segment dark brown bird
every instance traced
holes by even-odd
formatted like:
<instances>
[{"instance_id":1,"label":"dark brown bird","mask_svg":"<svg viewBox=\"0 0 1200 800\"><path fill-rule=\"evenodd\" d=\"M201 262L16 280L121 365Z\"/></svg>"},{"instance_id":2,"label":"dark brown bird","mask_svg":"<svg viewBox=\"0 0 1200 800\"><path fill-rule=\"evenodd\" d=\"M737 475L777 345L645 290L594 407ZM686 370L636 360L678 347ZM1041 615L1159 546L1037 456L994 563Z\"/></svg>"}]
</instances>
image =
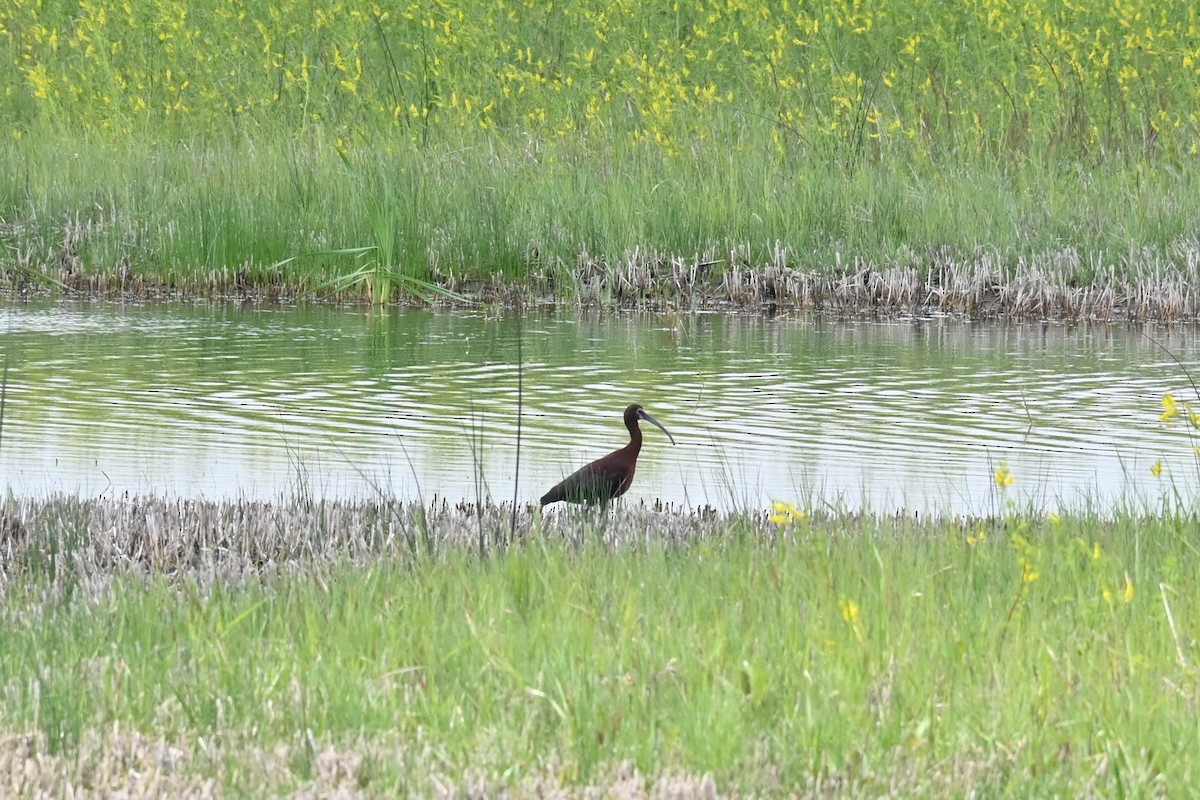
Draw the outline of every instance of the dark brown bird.
<instances>
[{"instance_id":1,"label":"dark brown bird","mask_svg":"<svg viewBox=\"0 0 1200 800\"><path fill-rule=\"evenodd\" d=\"M664 432L674 445L674 439L667 429L645 411L640 405L632 404L624 410L624 423L630 434L630 442L626 446L588 464L566 478L546 493L540 500L541 505L562 501L579 504L607 503L625 493L632 483L643 439L638 420L646 420Z\"/></svg>"}]
</instances>

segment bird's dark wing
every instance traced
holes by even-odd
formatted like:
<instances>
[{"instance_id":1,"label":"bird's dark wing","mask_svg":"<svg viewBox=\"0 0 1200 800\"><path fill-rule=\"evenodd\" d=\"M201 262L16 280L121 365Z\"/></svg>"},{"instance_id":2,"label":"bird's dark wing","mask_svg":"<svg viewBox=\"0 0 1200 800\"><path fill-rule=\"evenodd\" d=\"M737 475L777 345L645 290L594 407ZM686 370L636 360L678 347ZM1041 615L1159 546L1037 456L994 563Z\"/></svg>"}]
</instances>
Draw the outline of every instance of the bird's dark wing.
<instances>
[{"instance_id":1,"label":"bird's dark wing","mask_svg":"<svg viewBox=\"0 0 1200 800\"><path fill-rule=\"evenodd\" d=\"M592 504L606 502L624 493L632 482L633 468L607 456L581 468L548 491L541 499L541 505L562 501L579 504Z\"/></svg>"}]
</instances>

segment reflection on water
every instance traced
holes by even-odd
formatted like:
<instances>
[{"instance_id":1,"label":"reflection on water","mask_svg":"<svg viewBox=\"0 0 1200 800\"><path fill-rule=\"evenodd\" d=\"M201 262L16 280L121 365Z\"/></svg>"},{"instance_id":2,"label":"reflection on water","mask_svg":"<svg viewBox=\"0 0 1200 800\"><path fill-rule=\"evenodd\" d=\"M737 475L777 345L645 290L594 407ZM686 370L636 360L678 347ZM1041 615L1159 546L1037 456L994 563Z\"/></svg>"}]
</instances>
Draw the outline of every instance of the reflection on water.
<instances>
[{"instance_id":1,"label":"reflection on water","mask_svg":"<svg viewBox=\"0 0 1200 800\"><path fill-rule=\"evenodd\" d=\"M370 495L381 491L404 498L511 499L515 488L521 501L532 501L567 472L627 441L620 414L628 402L640 402L673 432L678 447L649 426L631 501L660 499L677 504L762 507L774 499L890 511L900 508L984 513L999 507L993 474L1003 460L1017 478L1005 497L1049 508L1156 500L1170 481L1187 493L1196 483L1196 460L1184 425L1167 429L1158 422L1163 392L1194 395L1180 366L1138 330L1123 326L971 323L945 319L898 322L848 322L819 317L775 318L715 315L490 315L480 312L397 311L384 315L326 308L238 310L232 307L11 305L0 309L9 367L0 456L0 477L15 494L155 492L186 496ZM1174 327L1148 331L1197 375L1197 329ZM515 468L519 395L522 399L520 469ZM1149 469L1158 458L1168 465L1160 478ZM525 367L517 370L519 334Z\"/></svg>"}]
</instances>

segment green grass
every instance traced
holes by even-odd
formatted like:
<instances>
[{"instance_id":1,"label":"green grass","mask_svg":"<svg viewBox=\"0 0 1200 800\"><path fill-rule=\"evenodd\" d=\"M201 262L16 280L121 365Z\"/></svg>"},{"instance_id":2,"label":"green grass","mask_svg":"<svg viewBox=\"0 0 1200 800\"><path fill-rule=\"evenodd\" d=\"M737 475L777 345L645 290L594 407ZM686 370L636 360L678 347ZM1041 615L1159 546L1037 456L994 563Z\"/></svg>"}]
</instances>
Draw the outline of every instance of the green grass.
<instances>
[{"instance_id":1,"label":"green grass","mask_svg":"<svg viewBox=\"0 0 1200 800\"><path fill-rule=\"evenodd\" d=\"M462 2L357 10L280 0L190 9L170 0L51 5L11 0L0 9L0 103L0 168L11 178L0 187L0 260L11 286L38 279L101 292L165 286L199 294L269 286L295 295L335 285L374 299L425 280L471 289L495 281L561 297L609 300L633 271L650 273L634 294L668 294L681 269L704 263L696 296L710 295L730 266L790 267L827 276L902 267L939 286L947 264L988 273L982 282L1008 282L1023 265L1047 266L1060 287L1133 283L1163 290L1194 261L1200 204L1194 164L1200 143L1200 62L1189 4L1152 0L1063 12L1055 7L873 5L830 0L789 11L731 3L649 14L638 4ZM382 244L366 274L352 255L310 255Z\"/></svg>"},{"instance_id":2,"label":"green grass","mask_svg":"<svg viewBox=\"0 0 1200 800\"><path fill-rule=\"evenodd\" d=\"M1195 784L1200 772L1194 709L1200 578L1191 518L1010 518L964 524L844 516L781 527L736 516L701 521L671 514L620 516L609 531L635 530L635 543L601 546L594 530L577 544L568 516L534 522L521 543L481 560L473 551L470 514L463 541L414 557L401 548L283 559L263 575L224 578L201 565L169 577L115 566L95 569L111 578L63 595L42 572L8 577L0 645L1 728L36 733L48 757L75 764L100 741L141 735L182 749L172 781L212 778L236 794L274 757L276 790L331 780L317 753L352 766L341 779L371 794L429 794L437 784L510 787L523 796L536 784L613 786L629 761L640 777L698 781L708 773L722 792L773 793L780 787L833 787L846 794L955 794L987 786L989 795L1171 794Z\"/></svg>"},{"instance_id":3,"label":"green grass","mask_svg":"<svg viewBox=\"0 0 1200 800\"><path fill-rule=\"evenodd\" d=\"M217 284L287 285L297 292L323 292L332 286L357 292L361 260L331 251L384 245L374 262L407 279L464 287L496 279L567 297L581 295L593 270L608 276L641 267L649 294L679 295L668 260L678 256L683 269L707 261L696 282L711 289L735 261L760 269L773 265L833 276L861 269L912 269L937 284L940 270L981 270L1004 282L1025 264L1050 268L1062 285L1157 280L1186 268L1197 247L1193 232L1200 226L1200 185L1190 172L1137 164L1097 167L880 164L842 175L820 160L810 162L772 154L766 139L695 158L653 156L645 147L609 141L593 151L553 142L537 153L495 141L486 148L359 152L344 161L318 133L300 143L267 137L233 143L115 144L62 134L39 143L0 147L0 165L18 179L0 188L0 209L11 266L45 274L78 288L115 288L121 263L128 264L126 281L189 287L193 293Z\"/></svg>"}]
</instances>

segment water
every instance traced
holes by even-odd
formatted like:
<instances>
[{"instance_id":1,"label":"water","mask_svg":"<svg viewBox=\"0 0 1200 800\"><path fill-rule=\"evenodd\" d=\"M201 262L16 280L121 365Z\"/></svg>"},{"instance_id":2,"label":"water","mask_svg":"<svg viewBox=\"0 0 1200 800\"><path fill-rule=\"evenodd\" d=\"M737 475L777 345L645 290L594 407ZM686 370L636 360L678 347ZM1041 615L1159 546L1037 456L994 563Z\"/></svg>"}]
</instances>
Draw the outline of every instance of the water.
<instances>
[{"instance_id":1,"label":"water","mask_svg":"<svg viewBox=\"0 0 1200 800\"><path fill-rule=\"evenodd\" d=\"M885 512L898 509L987 513L1010 501L1049 509L1157 502L1172 483L1190 497L1196 485L1196 460L1186 426L1159 423L1163 392L1195 397L1180 366L1137 329L1125 326L970 323L951 319L854 323L821 317L536 313L523 318L479 312L392 311L168 306L25 304L0 307L0 326L9 362L0 457L0 481L18 495L156 493L186 497L374 496L512 499L530 503L571 470L625 443L620 411L639 401L676 436L677 447L650 425L629 500L762 508L775 499ZM1200 330L1178 327L1149 329L1194 375L1200 375ZM516 469L519 333L524 359L520 467ZM1016 481L1001 494L992 477L1003 461ZM1160 478L1150 472L1159 459L1166 465Z\"/></svg>"}]
</instances>

